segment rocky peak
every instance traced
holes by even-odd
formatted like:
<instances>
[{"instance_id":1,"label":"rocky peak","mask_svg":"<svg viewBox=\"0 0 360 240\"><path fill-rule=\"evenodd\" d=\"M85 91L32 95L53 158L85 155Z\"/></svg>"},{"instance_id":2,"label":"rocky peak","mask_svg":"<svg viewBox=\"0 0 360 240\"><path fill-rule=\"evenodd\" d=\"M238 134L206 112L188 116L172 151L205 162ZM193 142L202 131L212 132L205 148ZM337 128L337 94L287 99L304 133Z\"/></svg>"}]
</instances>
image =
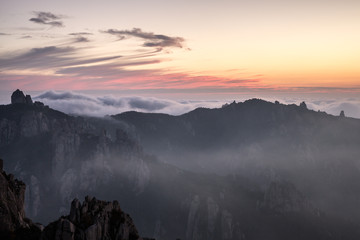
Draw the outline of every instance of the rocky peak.
<instances>
[{"instance_id":1,"label":"rocky peak","mask_svg":"<svg viewBox=\"0 0 360 240\"><path fill-rule=\"evenodd\" d=\"M343 118L345 117L345 114L343 110L342 109L339 116Z\"/></svg>"},{"instance_id":2,"label":"rocky peak","mask_svg":"<svg viewBox=\"0 0 360 240\"><path fill-rule=\"evenodd\" d=\"M117 201L109 202L98 200L96 198L87 196L82 204L78 199L74 199L71 204L70 214L48 225L43 232L43 239L77 239L81 240L84 239L88 240L93 239L111 239L134 240L141 240L137 230L130 216L122 211L118 202Z\"/></svg>"},{"instance_id":3,"label":"rocky peak","mask_svg":"<svg viewBox=\"0 0 360 240\"><path fill-rule=\"evenodd\" d=\"M306 105L305 101L304 101L299 104L301 105L299 105L301 109L307 109L307 105Z\"/></svg>"},{"instance_id":4,"label":"rocky peak","mask_svg":"<svg viewBox=\"0 0 360 240\"><path fill-rule=\"evenodd\" d=\"M12 93L11 98L11 104L15 104L18 103L32 105L33 103L33 102L30 95L26 95L26 97L23 92L18 89Z\"/></svg>"}]
</instances>

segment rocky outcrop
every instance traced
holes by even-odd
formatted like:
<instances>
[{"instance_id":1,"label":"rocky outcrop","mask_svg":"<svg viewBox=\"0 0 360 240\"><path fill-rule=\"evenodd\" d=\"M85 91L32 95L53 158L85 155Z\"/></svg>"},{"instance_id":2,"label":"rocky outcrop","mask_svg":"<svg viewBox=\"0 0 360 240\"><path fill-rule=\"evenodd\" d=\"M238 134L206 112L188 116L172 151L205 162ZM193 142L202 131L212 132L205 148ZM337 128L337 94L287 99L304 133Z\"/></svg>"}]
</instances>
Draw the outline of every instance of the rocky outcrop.
<instances>
[{"instance_id":1,"label":"rocky outcrop","mask_svg":"<svg viewBox=\"0 0 360 240\"><path fill-rule=\"evenodd\" d=\"M26 218L24 209L25 185L22 181L16 180L12 174L6 174L2 169L4 161L0 159L0 239L18 239L33 240L37 239L46 240L58 240L62 239L85 240L111 239L124 240L143 240L139 235L137 230L130 216L122 211L117 201L109 202L97 200L96 198L87 196L82 204L78 199L74 199L71 204L70 214L67 216L63 216L58 220L49 224L44 228L39 224L34 224L31 220Z\"/></svg>"},{"instance_id":2,"label":"rocky outcrop","mask_svg":"<svg viewBox=\"0 0 360 240\"><path fill-rule=\"evenodd\" d=\"M24 183L14 178L13 174L7 174L2 168L3 162L0 158L0 227L0 239L37 239L40 235L40 228L34 224L30 220L25 217L24 205L25 189L26 187Z\"/></svg>"},{"instance_id":3,"label":"rocky outcrop","mask_svg":"<svg viewBox=\"0 0 360 240\"><path fill-rule=\"evenodd\" d=\"M1 191L0 200L1 207L0 216L0 230L3 231L5 230L14 231L18 228L23 227L27 225L24 220L25 216L24 206L25 184L21 181L17 181L12 174L6 174L1 168L0 181L0 193Z\"/></svg>"},{"instance_id":4,"label":"rocky outcrop","mask_svg":"<svg viewBox=\"0 0 360 240\"><path fill-rule=\"evenodd\" d=\"M343 118L345 117L345 114L343 110L342 109L339 116Z\"/></svg>"},{"instance_id":5,"label":"rocky outcrop","mask_svg":"<svg viewBox=\"0 0 360 240\"><path fill-rule=\"evenodd\" d=\"M57 113L48 113L49 108L42 103L37 101L34 104L29 94L25 96L23 92L18 89L14 91L11 97L11 105L2 105L1 112L2 114L0 118L0 147L11 144L13 141L23 137L32 137L37 135L46 133L56 128L56 117ZM51 116L49 119L49 114Z\"/></svg>"},{"instance_id":6,"label":"rocky outcrop","mask_svg":"<svg viewBox=\"0 0 360 240\"><path fill-rule=\"evenodd\" d=\"M122 211L118 202L117 201L109 202L101 201L87 196L82 204L78 199L74 199L71 204L70 214L48 225L44 230L42 238L43 240L52 239L70 239L89 240L106 239L137 240L141 240L137 230L130 216Z\"/></svg>"},{"instance_id":7,"label":"rocky outcrop","mask_svg":"<svg viewBox=\"0 0 360 240\"><path fill-rule=\"evenodd\" d=\"M33 102L30 95L26 95L26 97L23 92L18 89L12 93L11 100L11 104L18 104L16 103L32 105L33 103Z\"/></svg>"}]
</instances>

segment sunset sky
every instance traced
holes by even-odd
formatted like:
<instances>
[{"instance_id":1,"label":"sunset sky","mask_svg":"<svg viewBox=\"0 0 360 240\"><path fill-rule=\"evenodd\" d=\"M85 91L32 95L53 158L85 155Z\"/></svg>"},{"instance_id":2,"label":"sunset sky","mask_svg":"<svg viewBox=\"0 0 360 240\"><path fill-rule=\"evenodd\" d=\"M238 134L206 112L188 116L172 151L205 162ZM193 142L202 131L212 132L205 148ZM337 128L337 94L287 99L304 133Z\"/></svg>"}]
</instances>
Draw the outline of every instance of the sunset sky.
<instances>
[{"instance_id":1,"label":"sunset sky","mask_svg":"<svg viewBox=\"0 0 360 240\"><path fill-rule=\"evenodd\" d=\"M21 0L0 0L0 84L2 93L18 88L28 91L102 91L156 94L160 93L197 95L230 94L228 95L259 93L275 94L286 93L297 93L301 94L316 93L348 94L352 96L359 96L360 90L360 0L227 0L223 1L201 0L191 1L137 0L77 1Z\"/></svg>"}]
</instances>

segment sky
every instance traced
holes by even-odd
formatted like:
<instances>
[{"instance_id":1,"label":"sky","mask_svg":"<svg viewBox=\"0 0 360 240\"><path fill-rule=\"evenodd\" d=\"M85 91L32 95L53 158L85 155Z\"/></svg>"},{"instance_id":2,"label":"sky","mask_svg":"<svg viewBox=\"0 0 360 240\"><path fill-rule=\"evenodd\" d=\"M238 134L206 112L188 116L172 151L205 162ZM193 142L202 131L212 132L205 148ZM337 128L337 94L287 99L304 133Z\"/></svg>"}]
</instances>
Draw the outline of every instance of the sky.
<instances>
[{"instance_id":1,"label":"sky","mask_svg":"<svg viewBox=\"0 0 360 240\"><path fill-rule=\"evenodd\" d=\"M312 103L319 101L338 101L338 105L350 103L357 109L353 116L360 116L358 99L360 103L360 0L305 0L301 1L283 0L227 0L223 1L203 0L192 1L136 0L78 1L20 0L0 0L0 100L7 98L9 93L18 88L39 96L47 91L72 92L92 95L151 97L181 101L198 100L224 101L249 97L276 98L286 101L299 101L304 98Z\"/></svg>"}]
</instances>

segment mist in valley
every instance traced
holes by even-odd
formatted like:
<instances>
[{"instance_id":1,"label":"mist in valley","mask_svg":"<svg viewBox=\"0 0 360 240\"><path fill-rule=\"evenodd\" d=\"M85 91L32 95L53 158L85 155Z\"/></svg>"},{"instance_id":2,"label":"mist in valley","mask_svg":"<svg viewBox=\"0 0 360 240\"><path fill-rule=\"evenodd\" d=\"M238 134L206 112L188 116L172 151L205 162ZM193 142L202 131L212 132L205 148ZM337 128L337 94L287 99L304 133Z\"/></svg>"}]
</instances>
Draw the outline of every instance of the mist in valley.
<instances>
[{"instance_id":1,"label":"mist in valley","mask_svg":"<svg viewBox=\"0 0 360 240\"><path fill-rule=\"evenodd\" d=\"M82 199L87 195L106 200L118 199L122 208L129 212L142 235L162 239L276 239L280 238L305 239L325 239L328 235L354 239L358 236L360 193L360 158L360 120L311 110L304 105L288 105L255 99L227 104L217 108L200 108L177 116L158 113L129 112L101 117L71 116L45 106L14 104L1 106L1 144L0 153L5 162L5 169L27 183L26 214L36 221L47 223L68 212L71 200L75 198Z\"/></svg>"}]
</instances>

